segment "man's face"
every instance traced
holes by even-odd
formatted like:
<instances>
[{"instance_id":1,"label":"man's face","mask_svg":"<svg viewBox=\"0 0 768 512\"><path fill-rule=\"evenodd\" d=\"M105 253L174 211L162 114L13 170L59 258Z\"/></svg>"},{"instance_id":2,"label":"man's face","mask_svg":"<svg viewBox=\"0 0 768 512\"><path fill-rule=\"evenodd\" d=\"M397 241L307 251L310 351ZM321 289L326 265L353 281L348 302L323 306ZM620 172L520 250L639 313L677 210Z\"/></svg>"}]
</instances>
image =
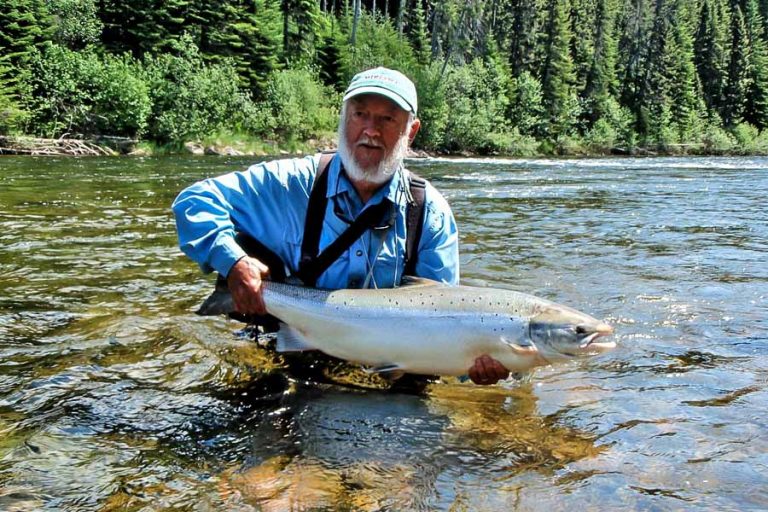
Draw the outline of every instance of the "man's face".
<instances>
[{"instance_id":1,"label":"man's face","mask_svg":"<svg viewBox=\"0 0 768 512\"><path fill-rule=\"evenodd\" d=\"M402 161L410 141L415 136L419 126L418 119L409 124L409 113L390 100L380 95L366 94L348 100L345 110L345 117L340 132L340 151L348 171L353 179L360 179L371 182L384 183L394 173Z\"/></svg>"}]
</instances>

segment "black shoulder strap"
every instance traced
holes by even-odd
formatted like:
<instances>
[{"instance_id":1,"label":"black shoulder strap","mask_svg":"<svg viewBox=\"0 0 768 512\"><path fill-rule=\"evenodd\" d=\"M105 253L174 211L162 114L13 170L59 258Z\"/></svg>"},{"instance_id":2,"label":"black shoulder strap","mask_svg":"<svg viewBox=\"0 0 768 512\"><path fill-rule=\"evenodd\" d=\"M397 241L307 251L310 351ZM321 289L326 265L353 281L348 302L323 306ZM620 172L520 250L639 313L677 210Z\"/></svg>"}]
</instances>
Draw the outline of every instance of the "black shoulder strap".
<instances>
[{"instance_id":1,"label":"black shoulder strap","mask_svg":"<svg viewBox=\"0 0 768 512\"><path fill-rule=\"evenodd\" d=\"M324 271L367 230L381 219L391 207L391 203L386 200L363 211L347 229L319 255L319 243L327 204L328 168L335 152L322 154L309 199L302 242L301 255L297 276L308 286L315 286L317 280ZM423 221L426 183L424 179L410 173L409 183L412 199L407 206L406 223L406 236L405 275L414 275L419 240L421 236Z\"/></svg>"},{"instance_id":2,"label":"black shoulder strap","mask_svg":"<svg viewBox=\"0 0 768 512\"><path fill-rule=\"evenodd\" d=\"M328 176L327 169L335 153L324 153L321 158L315 180L310 194L305 222L304 235L302 240L301 257L297 275L306 286L315 286L317 280L323 272L367 230L378 222L391 207L391 202L385 201L365 209L342 234L319 254L319 244L327 203L327 196Z\"/></svg>"},{"instance_id":3,"label":"black shoulder strap","mask_svg":"<svg viewBox=\"0 0 768 512\"><path fill-rule=\"evenodd\" d=\"M311 280L311 284L306 281L301 273L307 273L303 269L317 257L320 237L324 219L327 202L328 173L326 172L336 152L323 152L321 156L313 185L310 193L306 215L301 250L301 258L299 262L299 277L309 286L313 286L318 276Z\"/></svg>"},{"instance_id":4,"label":"black shoulder strap","mask_svg":"<svg viewBox=\"0 0 768 512\"><path fill-rule=\"evenodd\" d=\"M418 246L422 233L424 218L424 208L426 192L426 180L412 173L409 173L409 186L412 199L407 205L406 216L406 247L404 275L414 276L416 264L418 257Z\"/></svg>"}]
</instances>

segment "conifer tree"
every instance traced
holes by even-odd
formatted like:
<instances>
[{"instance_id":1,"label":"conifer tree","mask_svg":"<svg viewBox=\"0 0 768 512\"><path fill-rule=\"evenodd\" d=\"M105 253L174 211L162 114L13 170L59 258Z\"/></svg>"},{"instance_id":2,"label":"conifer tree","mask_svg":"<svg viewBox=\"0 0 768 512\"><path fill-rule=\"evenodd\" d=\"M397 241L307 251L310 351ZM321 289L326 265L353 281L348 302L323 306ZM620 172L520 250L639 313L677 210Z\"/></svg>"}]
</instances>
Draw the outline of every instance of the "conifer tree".
<instances>
[{"instance_id":1,"label":"conifer tree","mask_svg":"<svg viewBox=\"0 0 768 512\"><path fill-rule=\"evenodd\" d=\"M536 35L539 30L537 14L540 6L538 0L511 0L509 4L508 21L503 29L508 33L509 59L513 76L517 77L525 71L532 72L536 71L535 59L537 44Z\"/></svg>"},{"instance_id":2,"label":"conifer tree","mask_svg":"<svg viewBox=\"0 0 768 512\"><path fill-rule=\"evenodd\" d=\"M741 7L736 2L734 6L731 18L731 40L727 79L724 94L722 115L725 126L733 126L742 121L746 100L746 95L748 79L748 53L749 43L744 18Z\"/></svg>"},{"instance_id":3,"label":"conifer tree","mask_svg":"<svg viewBox=\"0 0 768 512\"><path fill-rule=\"evenodd\" d=\"M646 60L648 56L647 49L649 38L649 28L650 12L648 7L647 0L630 0L625 4L618 26L618 31L621 35L619 42L619 58L618 73L621 86L619 93L621 103L632 110L635 114L637 119L637 130L640 131L642 123L640 112L641 94L645 77Z\"/></svg>"},{"instance_id":4,"label":"conifer tree","mask_svg":"<svg viewBox=\"0 0 768 512\"><path fill-rule=\"evenodd\" d=\"M10 112L11 107L16 108L16 104L25 94L25 76L28 72L31 58L35 51L44 45L51 37L53 33L53 25L49 13L43 0L0 0L0 88L3 92L6 112Z\"/></svg>"},{"instance_id":5,"label":"conifer tree","mask_svg":"<svg viewBox=\"0 0 768 512\"><path fill-rule=\"evenodd\" d=\"M615 7L610 0L597 0L597 7L594 20L595 27L594 48L589 69L586 78L583 95L585 107L583 115L590 125L606 114L612 97L616 91L616 61L617 43L613 33L613 24L615 13Z\"/></svg>"},{"instance_id":6,"label":"conifer tree","mask_svg":"<svg viewBox=\"0 0 768 512\"><path fill-rule=\"evenodd\" d=\"M280 6L283 16L283 58L287 61L306 61L311 58L314 48L314 36L319 27L320 13L318 3L312 0L281 0Z\"/></svg>"},{"instance_id":7,"label":"conifer tree","mask_svg":"<svg viewBox=\"0 0 768 512\"><path fill-rule=\"evenodd\" d=\"M723 107L723 98L726 78L727 60L727 32L724 28L716 4L720 0L704 0L701 9L698 26L695 36L695 63L699 79L701 83L702 92L706 105L711 112L720 112Z\"/></svg>"},{"instance_id":8,"label":"conifer tree","mask_svg":"<svg viewBox=\"0 0 768 512\"><path fill-rule=\"evenodd\" d=\"M551 140L562 134L566 134L573 121L574 96L573 91L574 76L573 65L569 51L572 35L570 31L569 8L568 0L550 0L548 12L549 18L546 25L544 48L545 54L541 75L541 80L544 103L549 122L549 128Z\"/></svg>"},{"instance_id":9,"label":"conifer tree","mask_svg":"<svg viewBox=\"0 0 768 512\"><path fill-rule=\"evenodd\" d=\"M667 66L670 108L670 120L680 142L693 141L698 135L700 122L700 113L703 109L701 94L694 59L694 42L692 24L693 16L689 10L688 4L683 0L675 0L669 16L672 21L667 53Z\"/></svg>"},{"instance_id":10,"label":"conifer tree","mask_svg":"<svg viewBox=\"0 0 768 512\"><path fill-rule=\"evenodd\" d=\"M750 46L748 56L747 78L744 114L744 120L761 129L768 127L768 43L766 42L762 18L759 12L756 0L746 0L745 19L745 27Z\"/></svg>"},{"instance_id":11,"label":"conifer tree","mask_svg":"<svg viewBox=\"0 0 768 512\"><path fill-rule=\"evenodd\" d=\"M595 24L600 21L597 16L597 10L602 0L571 0L571 30L574 35L572 45L572 58L574 66L575 86L578 91L583 91L586 85L588 75L592 67L596 43L595 39L596 35Z\"/></svg>"},{"instance_id":12,"label":"conifer tree","mask_svg":"<svg viewBox=\"0 0 768 512\"><path fill-rule=\"evenodd\" d=\"M416 0L415 6L410 12L408 16L408 30L407 32L408 40L413 48L418 63L423 66L429 65L430 57L430 38L426 20L426 15L421 0Z\"/></svg>"},{"instance_id":13,"label":"conifer tree","mask_svg":"<svg viewBox=\"0 0 768 512\"><path fill-rule=\"evenodd\" d=\"M653 25L645 50L646 54L643 62L642 76L635 106L638 118L637 128L640 135L647 138L648 142L665 142L666 137L662 133L664 128L669 122L669 100L668 96L669 78L667 71L669 64L669 57L671 33L670 28L671 20L670 11L663 0L657 0L654 12Z\"/></svg>"}]
</instances>

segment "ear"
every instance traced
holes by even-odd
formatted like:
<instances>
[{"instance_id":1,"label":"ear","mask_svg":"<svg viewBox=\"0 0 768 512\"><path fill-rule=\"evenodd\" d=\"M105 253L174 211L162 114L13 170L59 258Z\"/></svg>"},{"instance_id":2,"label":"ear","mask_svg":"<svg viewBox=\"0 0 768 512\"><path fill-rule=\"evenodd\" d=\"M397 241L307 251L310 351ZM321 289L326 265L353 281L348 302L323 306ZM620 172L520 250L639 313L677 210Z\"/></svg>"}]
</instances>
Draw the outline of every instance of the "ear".
<instances>
[{"instance_id":1,"label":"ear","mask_svg":"<svg viewBox=\"0 0 768 512\"><path fill-rule=\"evenodd\" d=\"M420 128L420 120L416 117L411 125L410 131L408 135L409 139L409 144L412 143L418 132Z\"/></svg>"}]
</instances>

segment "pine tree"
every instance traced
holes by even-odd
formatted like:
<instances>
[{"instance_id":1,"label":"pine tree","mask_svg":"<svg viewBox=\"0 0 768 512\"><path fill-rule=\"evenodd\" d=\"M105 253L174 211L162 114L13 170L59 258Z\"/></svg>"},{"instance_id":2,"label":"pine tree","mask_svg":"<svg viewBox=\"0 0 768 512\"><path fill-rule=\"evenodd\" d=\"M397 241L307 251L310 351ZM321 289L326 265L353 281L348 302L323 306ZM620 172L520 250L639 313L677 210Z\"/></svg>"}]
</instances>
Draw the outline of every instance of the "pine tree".
<instances>
[{"instance_id":1,"label":"pine tree","mask_svg":"<svg viewBox=\"0 0 768 512\"><path fill-rule=\"evenodd\" d=\"M727 48L726 32L723 27L718 10L715 4L720 0L704 0L701 9L698 26L695 36L695 63L701 84L703 96L707 106L711 112L720 112L723 107L723 98L726 79L727 57Z\"/></svg>"},{"instance_id":2,"label":"pine tree","mask_svg":"<svg viewBox=\"0 0 768 512\"><path fill-rule=\"evenodd\" d=\"M224 59L229 59L234 63L243 85L258 97L264 92L269 75L278 68L278 53L280 34L280 15L276 3L271 0L240 0L236 2L205 3L198 14L200 21L200 30L199 47L206 60L210 62L220 62Z\"/></svg>"},{"instance_id":3,"label":"pine tree","mask_svg":"<svg viewBox=\"0 0 768 512\"><path fill-rule=\"evenodd\" d=\"M568 0L550 0L548 14L549 18L546 26L545 41L544 45L545 55L541 76L541 80L544 102L549 122L550 139L554 140L560 135L567 133L573 121L574 96L573 91L574 76L573 65L569 52L572 36L570 31L569 10Z\"/></svg>"},{"instance_id":4,"label":"pine tree","mask_svg":"<svg viewBox=\"0 0 768 512\"><path fill-rule=\"evenodd\" d=\"M313 57L314 47L314 36L319 27L320 13L318 3L312 0L281 0L281 9L283 16L283 58L287 61L306 61Z\"/></svg>"},{"instance_id":5,"label":"pine tree","mask_svg":"<svg viewBox=\"0 0 768 512\"><path fill-rule=\"evenodd\" d=\"M691 23L693 18L684 0L675 0L670 15L672 22L667 54L668 91L670 104L670 120L680 142L690 142L697 137L700 126L700 113L703 109L702 100L694 59L694 41Z\"/></svg>"},{"instance_id":6,"label":"pine tree","mask_svg":"<svg viewBox=\"0 0 768 512\"><path fill-rule=\"evenodd\" d=\"M654 13L653 26L645 49L646 53L643 63L642 76L638 93L636 106L638 115L638 133L642 136L647 137L649 141L662 143L666 142L666 136L662 133L669 121L669 100L668 96L669 82L668 70L671 32L671 15L664 0L657 0Z\"/></svg>"},{"instance_id":7,"label":"pine tree","mask_svg":"<svg viewBox=\"0 0 768 512\"><path fill-rule=\"evenodd\" d=\"M578 91L583 91L586 85L588 75L592 67L596 43L595 39L596 35L595 24L601 20L597 15L597 10L602 2L598 0L571 0L571 32L578 36L573 38L572 49L572 57L574 65L575 86Z\"/></svg>"},{"instance_id":8,"label":"pine tree","mask_svg":"<svg viewBox=\"0 0 768 512\"><path fill-rule=\"evenodd\" d=\"M43 0L0 0L0 88L3 92L2 96L5 97L6 111L10 111L11 105L15 109L16 102L24 96L25 76L29 71L30 60L33 54L49 40L53 33L53 24Z\"/></svg>"},{"instance_id":9,"label":"pine tree","mask_svg":"<svg viewBox=\"0 0 768 512\"><path fill-rule=\"evenodd\" d=\"M591 59L591 64L587 74L583 94L585 108L583 115L590 126L607 113L612 97L615 93L616 85L616 60L617 44L613 32L613 24L615 13L615 8L610 0L597 0L597 8L594 20L595 25L594 50Z\"/></svg>"},{"instance_id":10,"label":"pine tree","mask_svg":"<svg viewBox=\"0 0 768 512\"><path fill-rule=\"evenodd\" d=\"M430 35L427 27L426 16L421 0L416 0L415 6L410 12L408 16L408 24L407 38L413 48L418 63L423 66L428 65L430 60Z\"/></svg>"},{"instance_id":11,"label":"pine tree","mask_svg":"<svg viewBox=\"0 0 768 512\"><path fill-rule=\"evenodd\" d=\"M536 35L539 31L538 20L539 2L535 0L510 0L507 23L502 27L508 34L509 60L512 70L513 76L518 76L525 71L532 72L536 71L535 60L537 43Z\"/></svg>"},{"instance_id":12,"label":"pine tree","mask_svg":"<svg viewBox=\"0 0 768 512\"><path fill-rule=\"evenodd\" d=\"M645 77L646 60L648 56L647 48L650 30L650 13L646 0L629 0L622 11L620 20L618 24L618 31L621 35L619 43L619 63L617 72L620 78L621 87L619 92L621 104L629 108L636 115L636 131L645 130L641 107L641 94Z\"/></svg>"},{"instance_id":13,"label":"pine tree","mask_svg":"<svg viewBox=\"0 0 768 512\"><path fill-rule=\"evenodd\" d=\"M746 0L745 19L745 26L749 45L746 93L744 113L744 120L761 129L768 127L768 45L766 41L762 18L759 12L757 2L753 0Z\"/></svg>"},{"instance_id":14,"label":"pine tree","mask_svg":"<svg viewBox=\"0 0 768 512\"><path fill-rule=\"evenodd\" d=\"M740 6L737 3L734 7L731 19L731 48L728 67L728 74L724 94L722 115L724 124L729 127L742 122L745 105L748 77L748 54L749 43L743 14Z\"/></svg>"}]
</instances>

